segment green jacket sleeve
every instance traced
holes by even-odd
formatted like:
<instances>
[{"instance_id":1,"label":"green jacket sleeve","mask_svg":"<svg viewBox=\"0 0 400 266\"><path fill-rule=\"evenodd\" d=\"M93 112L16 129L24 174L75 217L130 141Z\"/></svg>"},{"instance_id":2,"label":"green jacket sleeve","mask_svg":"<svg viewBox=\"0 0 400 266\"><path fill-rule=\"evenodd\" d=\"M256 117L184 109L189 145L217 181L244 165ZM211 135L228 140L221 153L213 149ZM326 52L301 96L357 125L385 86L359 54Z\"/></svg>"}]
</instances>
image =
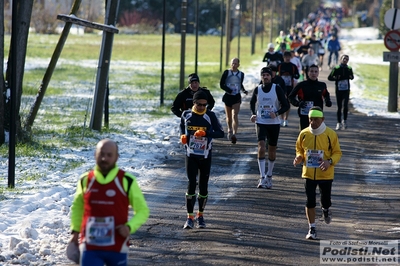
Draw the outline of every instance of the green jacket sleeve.
<instances>
[{"instance_id":1,"label":"green jacket sleeve","mask_svg":"<svg viewBox=\"0 0 400 266\"><path fill-rule=\"evenodd\" d=\"M137 231L140 226L144 224L147 220L149 216L149 209L146 202L143 194L134 176L130 174L125 172L125 177L129 178L133 179L128 189L128 183L124 177L123 185L125 191L129 191L128 197L130 205L132 206L134 215L127 223L130 228L130 232L131 234ZM80 232L82 222L83 218L84 208L84 200L83 196L87 183L88 173L83 174L78 182L76 191L71 208L71 225L70 227L72 231Z\"/></svg>"},{"instance_id":2,"label":"green jacket sleeve","mask_svg":"<svg viewBox=\"0 0 400 266\"><path fill-rule=\"evenodd\" d=\"M76 232L80 232L82 220L83 220L84 205L83 192L82 185L86 186L87 179L88 173L86 173L82 175L78 182L76 192L72 203L71 210L71 227L70 225L71 230Z\"/></svg>"},{"instance_id":3,"label":"green jacket sleeve","mask_svg":"<svg viewBox=\"0 0 400 266\"><path fill-rule=\"evenodd\" d=\"M129 196L128 194L130 204L133 210L133 217L129 220L127 224L130 228L130 233L132 234L136 232L147 220L150 212L147 203L143 194L134 176L128 173L124 175L134 179L132 183L129 190Z\"/></svg>"}]
</instances>

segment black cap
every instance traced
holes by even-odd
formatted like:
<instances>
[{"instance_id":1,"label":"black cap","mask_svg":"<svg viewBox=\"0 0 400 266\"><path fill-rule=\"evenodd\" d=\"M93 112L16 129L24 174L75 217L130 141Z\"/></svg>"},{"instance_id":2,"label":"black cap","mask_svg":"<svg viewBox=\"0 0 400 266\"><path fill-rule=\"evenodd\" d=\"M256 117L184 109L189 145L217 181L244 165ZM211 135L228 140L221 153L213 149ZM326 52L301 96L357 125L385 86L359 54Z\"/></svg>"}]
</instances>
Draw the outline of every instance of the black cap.
<instances>
[{"instance_id":1,"label":"black cap","mask_svg":"<svg viewBox=\"0 0 400 266\"><path fill-rule=\"evenodd\" d=\"M276 62L272 62L266 66L268 67L266 68L270 68L271 70L276 72L277 70L278 72L278 68Z\"/></svg>"},{"instance_id":2,"label":"black cap","mask_svg":"<svg viewBox=\"0 0 400 266\"><path fill-rule=\"evenodd\" d=\"M188 82L189 84L194 81L198 81L200 84L200 80L197 74L195 73L193 73L189 75L188 78Z\"/></svg>"},{"instance_id":3,"label":"black cap","mask_svg":"<svg viewBox=\"0 0 400 266\"><path fill-rule=\"evenodd\" d=\"M203 99L208 101L208 97L206 93L204 91L200 90L196 92L193 96L193 101L197 101L198 100Z\"/></svg>"},{"instance_id":4,"label":"black cap","mask_svg":"<svg viewBox=\"0 0 400 266\"><path fill-rule=\"evenodd\" d=\"M263 67L260 72L261 76L263 73L269 73L272 77L272 72L271 68L267 67Z\"/></svg>"}]
</instances>

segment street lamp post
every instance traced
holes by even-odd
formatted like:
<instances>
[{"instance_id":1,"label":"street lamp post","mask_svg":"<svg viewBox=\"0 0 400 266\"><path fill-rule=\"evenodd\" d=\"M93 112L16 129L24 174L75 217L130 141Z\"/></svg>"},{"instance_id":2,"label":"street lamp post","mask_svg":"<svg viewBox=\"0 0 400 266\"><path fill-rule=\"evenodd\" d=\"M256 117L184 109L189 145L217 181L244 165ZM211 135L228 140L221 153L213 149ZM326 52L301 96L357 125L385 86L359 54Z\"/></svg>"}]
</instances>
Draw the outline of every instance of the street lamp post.
<instances>
[{"instance_id":1,"label":"street lamp post","mask_svg":"<svg viewBox=\"0 0 400 266\"><path fill-rule=\"evenodd\" d=\"M241 27L241 5L239 1L239 4L236 5L237 16L238 24L238 46L237 57L240 58L240 43Z\"/></svg>"}]
</instances>

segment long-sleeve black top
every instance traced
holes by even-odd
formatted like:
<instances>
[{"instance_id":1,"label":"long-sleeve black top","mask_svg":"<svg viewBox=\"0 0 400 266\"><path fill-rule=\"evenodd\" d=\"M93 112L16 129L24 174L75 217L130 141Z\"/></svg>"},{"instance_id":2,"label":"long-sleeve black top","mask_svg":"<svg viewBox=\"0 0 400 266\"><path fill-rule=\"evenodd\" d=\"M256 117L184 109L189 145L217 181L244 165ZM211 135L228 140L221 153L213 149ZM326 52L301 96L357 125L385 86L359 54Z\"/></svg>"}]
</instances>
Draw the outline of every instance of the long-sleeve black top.
<instances>
[{"instance_id":1,"label":"long-sleeve black top","mask_svg":"<svg viewBox=\"0 0 400 266\"><path fill-rule=\"evenodd\" d=\"M191 109L193 105L193 96L195 92L190 89L190 87L186 88L180 92L178 94L173 102L171 109L171 110L177 117L181 117L182 113L186 110ZM208 100L208 104L207 108L208 110L212 110L215 104L215 101L209 90L205 87L201 87L198 89L203 91L207 94Z\"/></svg>"},{"instance_id":2,"label":"long-sleeve black top","mask_svg":"<svg viewBox=\"0 0 400 266\"><path fill-rule=\"evenodd\" d=\"M328 77L328 80L331 81L335 81L335 91L338 91L338 82L343 80L347 80L348 85L347 87L349 91L350 89L350 84L349 80L353 80L354 78L353 72L351 67L346 64L347 65L341 64L333 68L333 69Z\"/></svg>"},{"instance_id":3,"label":"long-sleeve black top","mask_svg":"<svg viewBox=\"0 0 400 266\"><path fill-rule=\"evenodd\" d=\"M301 101L313 101L313 105L321 107L323 109L324 102L330 102L330 95L327 89L326 83L316 80L312 80L308 79L310 80L303 81L297 84L296 86L289 95L289 100L294 106L298 107Z\"/></svg>"}]
</instances>

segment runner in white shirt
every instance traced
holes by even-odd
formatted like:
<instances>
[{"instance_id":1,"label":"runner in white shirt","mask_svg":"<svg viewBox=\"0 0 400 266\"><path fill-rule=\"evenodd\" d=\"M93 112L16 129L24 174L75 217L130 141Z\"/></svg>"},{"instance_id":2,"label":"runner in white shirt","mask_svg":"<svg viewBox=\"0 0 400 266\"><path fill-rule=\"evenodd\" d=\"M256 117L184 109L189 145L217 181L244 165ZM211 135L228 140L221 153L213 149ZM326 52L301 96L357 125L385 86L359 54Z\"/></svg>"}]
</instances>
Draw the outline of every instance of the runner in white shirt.
<instances>
[{"instance_id":1,"label":"runner in white shirt","mask_svg":"<svg viewBox=\"0 0 400 266\"><path fill-rule=\"evenodd\" d=\"M256 131L258 143L258 162L260 174L260 179L257 188L272 188L272 172L274 167L276 156L276 150L280 129L280 120L279 115L285 113L289 108L289 104L286 98L285 93L280 86L271 82L272 78L272 73L271 69L267 67L263 67L260 72L262 80L262 84L259 85L254 89L252 97L250 101L250 107L252 114L250 120L254 123L256 123ZM266 160L265 156L266 150L266 139L268 144L268 170L266 173Z\"/></svg>"}]
</instances>

